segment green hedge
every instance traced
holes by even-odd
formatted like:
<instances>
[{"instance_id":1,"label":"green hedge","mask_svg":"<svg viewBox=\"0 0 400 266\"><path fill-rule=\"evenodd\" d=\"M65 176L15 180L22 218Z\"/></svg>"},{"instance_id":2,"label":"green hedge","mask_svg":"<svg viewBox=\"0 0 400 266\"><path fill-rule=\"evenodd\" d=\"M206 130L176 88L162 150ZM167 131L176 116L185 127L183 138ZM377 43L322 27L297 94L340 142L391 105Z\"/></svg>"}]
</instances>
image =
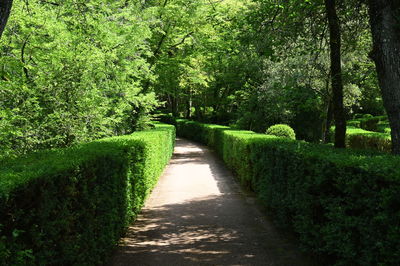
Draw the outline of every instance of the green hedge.
<instances>
[{"instance_id":1,"label":"green hedge","mask_svg":"<svg viewBox=\"0 0 400 266\"><path fill-rule=\"evenodd\" d=\"M347 121L347 125L350 126L360 128L366 130L366 131L381 132L385 133L387 131L388 125L388 120L387 116L379 116L365 115L352 120Z\"/></svg>"},{"instance_id":2,"label":"green hedge","mask_svg":"<svg viewBox=\"0 0 400 266\"><path fill-rule=\"evenodd\" d=\"M356 119L347 121L347 126L348 124L346 135L347 141L347 146L351 148L360 149L371 149L386 152L391 152L391 139L390 132L391 132L389 124L387 120L387 116L381 116L364 115L364 116Z\"/></svg>"},{"instance_id":3,"label":"green hedge","mask_svg":"<svg viewBox=\"0 0 400 266\"><path fill-rule=\"evenodd\" d=\"M375 151L390 153L391 151L391 138L390 133L391 132L387 133L368 131L355 126L354 127L355 123L348 123L346 131L346 147L356 149L377 150ZM334 142L334 131L335 127L331 127L331 142Z\"/></svg>"},{"instance_id":4,"label":"green hedge","mask_svg":"<svg viewBox=\"0 0 400 266\"><path fill-rule=\"evenodd\" d=\"M377 126L377 132L385 133L389 134L391 133L391 129L388 121L380 121Z\"/></svg>"},{"instance_id":5,"label":"green hedge","mask_svg":"<svg viewBox=\"0 0 400 266\"><path fill-rule=\"evenodd\" d=\"M0 265L99 265L110 254L127 226L138 213L146 197L155 184L164 167L170 158L174 146L175 130L174 126L158 124L155 129L135 133L128 136L108 138L71 148L40 152L16 159L2 160L0 170Z\"/></svg>"},{"instance_id":6,"label":"green hedge","mask_svg":"<svg viewBox=\"0 0 400 266\"><path fill-rule=\"evenodd\" d=\"M362 129L349 126L346 132L346 145L351 148L358 149L370 149L377 150L383 152L391 152L391 138L390 134L377 132L367 131Z\"/></svg>"},{"instance_id":7,"label":"green hedge","mask_svg":"<svg viewBox=\"0 0 400 266\"><path fill-rule=\"evenodd\" d=\"M237 175L241 182L254 190L263 203L273 214L276 224L297 234L303 248L324 256L329 256L337 265L397 265L400 260L400 195L400 158L386 154L363 151L334 149L330 146L313 144L244 131L232 130L226 127L196 123L183 120L177 120L177 135L184 137L191 138L214 147L228 165Z\"/></svg>"}]
</instances>

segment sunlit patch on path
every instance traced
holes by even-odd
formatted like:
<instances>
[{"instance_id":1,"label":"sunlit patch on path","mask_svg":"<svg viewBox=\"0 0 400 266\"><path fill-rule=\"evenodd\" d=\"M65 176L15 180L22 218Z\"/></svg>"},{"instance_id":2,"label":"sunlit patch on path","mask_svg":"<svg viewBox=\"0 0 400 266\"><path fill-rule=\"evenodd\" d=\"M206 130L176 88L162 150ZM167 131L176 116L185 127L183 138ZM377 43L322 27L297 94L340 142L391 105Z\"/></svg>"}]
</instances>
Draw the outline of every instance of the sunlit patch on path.
<instances>
[{"instance_id":1,"label":"sunlit patch on path","mask_svg":"<svg viewBox=\"0 0 400 266\"><path fill-rule=\"evenodd\" d=\"M311 264L296 250L293 245L284 240L265 217L261 213L254 203L254 199L243 194L230 173L208 148L178 138L173 158L147 202L141 214L133 225L129 229L127 236L122 240L119 248L112 260L110 265L307 265Z\"/></svg>"}]
</instances>

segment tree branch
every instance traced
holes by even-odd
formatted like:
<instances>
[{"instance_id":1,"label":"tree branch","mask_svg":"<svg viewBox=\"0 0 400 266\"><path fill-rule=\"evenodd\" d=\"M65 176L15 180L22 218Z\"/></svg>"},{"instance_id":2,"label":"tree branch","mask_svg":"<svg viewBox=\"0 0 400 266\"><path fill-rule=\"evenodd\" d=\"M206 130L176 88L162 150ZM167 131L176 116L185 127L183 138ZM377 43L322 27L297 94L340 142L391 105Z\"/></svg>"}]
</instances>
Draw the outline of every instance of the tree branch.
<instances>
[{"instance_id":1,"label":"tree branch","mask_svg":"<svg viewBox=\"0 0 400 266\"><path fill-rule=\"evenodd\" d=\"M183 37L179 42L169 47L169 50L173 49L184 43L187 38L191 36L194 32L192 32L194 31L190 32Z\"/></svg>"},{"instance_id":2,"label":"tree branch","mask_svg":"<svg viewBox=\"0 0 400 266\"><path fill-rule=\"evenodd\" d=\"M0 3L0 39L1 37L6 25L10 14L13 1L14 0L1 0Z\"/></svg>"}]
</instances>

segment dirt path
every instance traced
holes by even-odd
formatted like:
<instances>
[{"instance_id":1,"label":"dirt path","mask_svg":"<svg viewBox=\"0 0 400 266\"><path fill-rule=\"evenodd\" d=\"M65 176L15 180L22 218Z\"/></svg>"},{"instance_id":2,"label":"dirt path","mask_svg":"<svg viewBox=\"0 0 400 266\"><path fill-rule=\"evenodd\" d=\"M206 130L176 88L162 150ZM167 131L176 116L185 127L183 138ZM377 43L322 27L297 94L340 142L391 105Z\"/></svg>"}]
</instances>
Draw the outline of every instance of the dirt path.
<instances>
[{"instance_id":1,"label":"dirt path","mask_svg":"<svg viewBox=\"0 0 400 266\"><path fill-rule=\"evenodd\" d=\"M275 230L267 218L262 215L255 203L255 199L244 194L234 180L230 172L224 167L222 162L207 148L182 139L178 139L173 158L164 173L137 220L129 229L127 236L121 242L120 246L112 260L111 265L310 265L311 263L305 258Z\"/></svg>"}]
</instances>

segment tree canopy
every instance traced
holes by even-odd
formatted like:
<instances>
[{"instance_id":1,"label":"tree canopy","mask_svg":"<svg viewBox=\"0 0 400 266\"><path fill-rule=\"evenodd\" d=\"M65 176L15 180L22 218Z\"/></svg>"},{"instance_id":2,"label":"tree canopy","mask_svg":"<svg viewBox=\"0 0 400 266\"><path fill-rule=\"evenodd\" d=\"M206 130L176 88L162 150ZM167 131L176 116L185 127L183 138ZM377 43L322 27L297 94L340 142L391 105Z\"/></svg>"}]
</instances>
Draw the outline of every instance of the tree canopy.
<instances>
[{"instance_id":1,"label":"tree canopy","mask_svg":"<svg viewBox=\"0 0 400 266\"><path fill-rule=\"evenodd\" d=\"M10 17L0 41L0 137L1 155L20 154L39 149L68 146L106 136L126 134L149 126L149 121L162 112L206 122L219 123L262 132L273 124L288 124L295 130L297 138L315 142L329 142L331 126L336 125L336 141L341 141L340 147L344 147L345 121L357 114L385 115L387 109L394 141L400 133L400 103L385 96L399 89L399 85L388 85L398 78L398 65L393 61L394 73L386 66L384 56L400 56L396 45L400 38L394 24L399 8L395 1L337 1L222 0L152 0L146 1L70 0L60 1L28 0L14 2ZM391 35L392 45L381 49L383 34ZM0 6L2 26L7 20L6 9ZM392 18L388 25L381 24L388 18Z\"/></svg>"}]
</instances>

